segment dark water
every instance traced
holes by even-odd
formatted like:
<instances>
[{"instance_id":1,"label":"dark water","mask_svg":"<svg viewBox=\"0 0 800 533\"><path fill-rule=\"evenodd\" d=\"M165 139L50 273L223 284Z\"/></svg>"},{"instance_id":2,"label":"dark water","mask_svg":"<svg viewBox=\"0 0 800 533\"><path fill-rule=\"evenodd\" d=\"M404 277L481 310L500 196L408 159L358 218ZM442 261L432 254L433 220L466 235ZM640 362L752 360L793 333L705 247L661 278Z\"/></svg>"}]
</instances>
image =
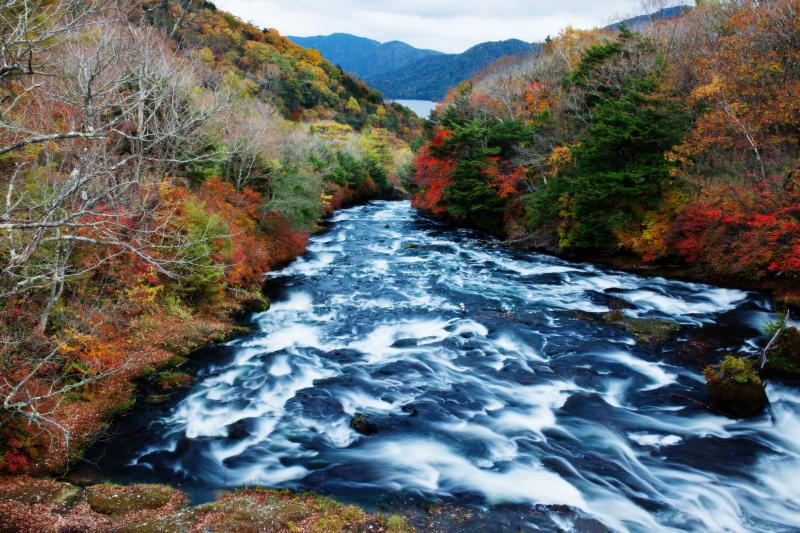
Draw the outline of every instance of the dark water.
<instances>
[{"instance_id":1,"label":"dark water","mask_svg":"<svg viewBox=\"0 0 800 533\"><path fill-rule=\"evenodd\" d=\"M680 339L722 343L728 351L753 351L762 324L772 316L762 295L635 275L508 250L467 231L448 229L419 218L406 202L378 202L338 213L329 231L314 238L308 255L270 278L268 285L276 298L271 311L254 317L259 332L214 350L193 389L175 405L163 410L141 409L124 419L111 443L94 451L106 476L117 481L157 481L178 484L202 501L226 486L259 485L315 490L372 506L395 500L445 502L487 511L514 509L514 530L602 530L787 531L800 529L800 395L796 389L770 384L771 410L757 419L739 422L713 415L694 403L706 401L701 367L720 356L687 351L688 341L657 348L639 346L629 334L591 318L627 301L629 315L671 319L684 325ZM359 435L348 426L355 413L364 413L380 430L372 436Z\"/></svg>"}]
</instances>

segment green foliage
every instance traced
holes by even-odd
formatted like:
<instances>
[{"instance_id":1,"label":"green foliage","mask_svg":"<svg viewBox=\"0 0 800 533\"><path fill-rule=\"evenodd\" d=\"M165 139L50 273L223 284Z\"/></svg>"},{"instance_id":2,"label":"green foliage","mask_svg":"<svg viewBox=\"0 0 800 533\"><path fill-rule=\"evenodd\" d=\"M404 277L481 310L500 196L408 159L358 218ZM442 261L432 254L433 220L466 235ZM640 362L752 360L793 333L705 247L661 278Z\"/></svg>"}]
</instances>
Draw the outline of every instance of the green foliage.
<instances>
[{"instance_id":1,"label":"green foliage","mask_svg":"<svg viewBox=\"0 0 800 533\"><path fill-rule=\"evenodd\" d=\"M495 163L498 158L511 158L516 149L525 143L530 132L525 125L514 122L502 122L494 120L474 117L460 113L457 104L447 109L443 121L452 133L444 139L441 145L431 147L431 154L436 158L455 160L452 183L446 187L443 197L449 216L458 221L495 233L502 233L506 202L499 194L498 190L490 186L491 180L489 170Z\"/></svg>"},{"instance_id":2,"label":"green foliage","mask_svg":"<svg viewBox=\"0 0 800 533\"><path fill-rule=\"evenodd\" d=\"M746 384L751 383L757 385L761 385L761 379L758 373L756 359L739 357L727 355L721 363L718 370L712 367L706 368L705 373L707 379L711 382L732 380L734 382L741 384Z\"/></svg>"},{"instance_id":3,"label":"green foliage","mask_svg":"<svg viewBox=\"0 0 800 533\"><path fill-rule=\"evenodd\" d=\"M774 321L769 321L764 324L762 330L763 328L764 333L770 337L774 336L776 334L787 326L786 318L785 315L779 313Z\"/></svg>"},{"instance_id":4,"label":"green foliage","mask_svg":"<svg viewBox=\"0 0 800 533\"><path fill-rule=\"evenodd\" d=\"M386 191L390 188L388 169L377 158L370 156L364 157L364 163L367 169L368 174L378 187L381 192Z\"/></svg>"},{"instance_id":5,"label":"green foliage","mask_svg":"<svg viewBox=\"0 0 800 533\"><path fill-rule=\"evenodd\" d=\"M319 178L312 174L302 174L295 172L285 172L273 177L271 197L264 207L266 213L279 212L289 221L293 230L309 230L313 228L323 213L320 200L321 188L321 183Z\"/></svg>"},{"instance_id":6,"label":"green foliage","mask_svg":"<svg viewBox=\"0 0 800 533\"><path fill-rule=\"evenodd\" d=\"M591 122L574 147L572 165L557 178L528 198L528 209L531 225L534 229L549 221L559 220L561 247L590 248L606 248L616 243L616 232L640 226L647 212L657 208L664 193L672 184L669 161L664 156L665 152L680 142L690 126L689 113L683 105L658 93L658 71L644 78L636 77L624 79L621 86L602 86L587 99L590 110ZM580 66L569 78L579 84L589 77L603 62L622 51L620 44L616 42L592 47L584 55ZM620 38L633 39L629 33Z\"/></svg>"},{"instance_id":7,"label":"green foliage","mask_svg":"<svg viewBox=\"0 0 800 533\"><path fill-rule=\"evenodd\" d=\"M177 289L191 302L215 302L219 297L224 285L224 270L222 260L230 250L231 243L227 226L218 214L209 214L203 203L187 200L184 205L183 227L185 242L177 268Z\"/></svg>"},{"instance_id":8,"label":"green foliage","mask_svg":"<svg viewBox=\"0 0 800 533\"><path fill-rule=\"evenodd\" d=\"M339 150L334 154L334 167L325 177L327 180L342 186L357 189L362 186L369 174L367 167L363 162L353 155L345 151Z\"/></svg>"}]
</instances>

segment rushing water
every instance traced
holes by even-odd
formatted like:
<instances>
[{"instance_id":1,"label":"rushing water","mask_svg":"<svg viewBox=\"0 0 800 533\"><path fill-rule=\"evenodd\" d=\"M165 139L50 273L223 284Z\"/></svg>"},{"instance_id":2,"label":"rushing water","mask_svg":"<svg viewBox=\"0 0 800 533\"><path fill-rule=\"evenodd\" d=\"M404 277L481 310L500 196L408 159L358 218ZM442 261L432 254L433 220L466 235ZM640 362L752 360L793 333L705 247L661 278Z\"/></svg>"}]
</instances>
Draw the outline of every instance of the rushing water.
<instances>
[{"instance_id":1,"label":"rushing water","mask_svg":"<svg viewBox=\"0 0 800 533\"><path fill-rule=\"evenodd\" d=\"M771 315L763 297L739 291L634 275L508 250L469 231L449 229L418 217L406 202L377 202L336 214L330 230L313 238L308 254L268 280L275 299L272 310L254 317L258 333L223 346L185 397L165 412L140 412L106 450L100 466L113 478L126 481L163 481L178 484L202 500L224 486L263 485L315 490L372 506L388 500L443 502L491 510L512 508L518 517L513 530L741 530L788 531L800 527L800 394L789 386L769 385L770 410L758 419L737 422L712 414L695 403L705 401L702 366L720 354L701 356L680 348L692 338L727 343L730 350L753 350L759 327ZM630 303L632 315L670 319L685 325L679 342L660 348L642 347L623 331L587 317L597 316L622 301ZM365 437L348 426L357 412L366 415L379 430Z\"/></svg>"}]
</instances>

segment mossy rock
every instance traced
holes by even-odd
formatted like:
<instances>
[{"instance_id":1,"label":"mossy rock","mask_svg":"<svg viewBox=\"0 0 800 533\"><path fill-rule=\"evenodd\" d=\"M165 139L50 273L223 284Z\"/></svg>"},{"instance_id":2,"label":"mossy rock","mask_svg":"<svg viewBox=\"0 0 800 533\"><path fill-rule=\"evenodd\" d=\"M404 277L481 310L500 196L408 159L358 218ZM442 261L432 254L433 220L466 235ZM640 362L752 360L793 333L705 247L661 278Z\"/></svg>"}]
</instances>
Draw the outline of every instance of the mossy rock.
<instances>
[{"instance_id":1,"label":"mossy rock","mask_svg":"<svg viewBox=\"0 0 800 533\"><path fill-rule=\"evenodd\" d=\"M92 510L101 514L112 516L118 516L142 510L153 510L162 508L168 504L175 494L175 490L170 487L159 485L135 485L129 486L107 485L100 485L90 488L87 501Z\"/></svg>"},{"instance_id":2,"label":"mossy rock","mask_svg":"<svg viewBox=\"0 0 800 533\"><path fill-rule=\"evenodd\" d=\"M665 320L655 319L627 317L621 310L615 310L604 317L605 322L621 327L634 336L638 342L643 343L662 342L667 340L680 330L681 326L677 323Z\"/></svg>"},{"instance_id":3,"label":"mossy rock","mask_svg":"<svg viewBox=\"0 0 800 533\"><path fill-rule=\"evenodd\" d=\"M264 501L257 501L248 496L239 496L222 501L198 507L195 512L202 517L203 515L212 517L208 525L211 531L222 533L233 533L254 531L272 533L297 530L301 522L314 515L315 510L301 501L285 501L279 498L269 498Z\"/></svg>"},{"instance_id":4,"label":"mossy rock","mask_svg":"<svg viewBox=\"0 0 800 533\"><path fill-rule=\"evenodd\" d=\"M708 391L712 407L732 418L750 418L761 414L768 404L768 399L764 385L758 374L756 360L731 356L727 356L718 367L708 367L705 371Z\"/></svg>"},{"instance_id":5,"label":"mossy rock","mask_svg":"<svg viewBox=\"0 0 800 533\"><path fill-rule=\"evenodd\" d=\"M178 355L174 355L165 361L159 364L158 368L161 370L168 369L174 369L179 367L183 365L188 362L188 358Z\"/></svg>"},{"instance_id":6,"label":"mossy rock","mask_svg":"<svg viewBox=\"0 0 800 533\"><path fill-rule=\"evenodd\" d=\"M162 372L157 377L156 382L161 391L168 392L186 388L193 382L193 378L188 374L181 372Z\"/></svg>"},{"instance_id":7,"label":"mossy rock","mask_svg":"<svg viewBox=\"0 0 800 533\"><path fill-rule=\"evenodd\" d=\"M240 305L242 313L249 314L265 312L270 309L270 300L265 295L257 294L243 301Z\"/></svg>"},{"instance_id":8,"label":"mossy rock","mask_svg":"<svg viewBox=\"0 0 800 533\"><path fill-rule=\"evenodd\" d=\"M787 374L800 375L800 330L797 328L787 328L782 330L775 342L767 354L768 365L767 366L770 371L776 371Z\"/></svg>"},{"instance_id":9,"label":"mossy rock","mask_svg":"<svg viewBox=\"0 0 800 533\"><path fill-rule=\"evenodd\" d=\"M236 325L231 328L231 336L240 335L245 335L249 334L253 332L253 328L248 326Z\"/></svg>"}]
</instances>

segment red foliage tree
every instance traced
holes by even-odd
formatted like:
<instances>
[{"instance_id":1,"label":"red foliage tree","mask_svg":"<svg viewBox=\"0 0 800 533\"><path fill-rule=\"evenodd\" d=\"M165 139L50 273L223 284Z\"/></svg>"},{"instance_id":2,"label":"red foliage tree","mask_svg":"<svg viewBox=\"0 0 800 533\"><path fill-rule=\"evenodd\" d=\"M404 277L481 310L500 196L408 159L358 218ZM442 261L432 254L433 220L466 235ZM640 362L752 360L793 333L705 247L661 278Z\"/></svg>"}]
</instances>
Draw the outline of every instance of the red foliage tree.
<instances>
[{"instance_id":1,"label":"red foliage tree","mask_svg":"<svg viewBox=\"0 0 800 533\"><path fill-rule=\"evenodd\" d=\"M413 181L420 189L420 193L415 195L413 203L416 208L436 214L444 213L446 209L441 203L445 188L451 184L453 180L452 174L456 163L453 159L443 159L432 156L431 147L441 146L452 133L447 130L440 130L428 145L424 146L420 151L414 162L415 170Z\"/></svg>"}]
</instances>

